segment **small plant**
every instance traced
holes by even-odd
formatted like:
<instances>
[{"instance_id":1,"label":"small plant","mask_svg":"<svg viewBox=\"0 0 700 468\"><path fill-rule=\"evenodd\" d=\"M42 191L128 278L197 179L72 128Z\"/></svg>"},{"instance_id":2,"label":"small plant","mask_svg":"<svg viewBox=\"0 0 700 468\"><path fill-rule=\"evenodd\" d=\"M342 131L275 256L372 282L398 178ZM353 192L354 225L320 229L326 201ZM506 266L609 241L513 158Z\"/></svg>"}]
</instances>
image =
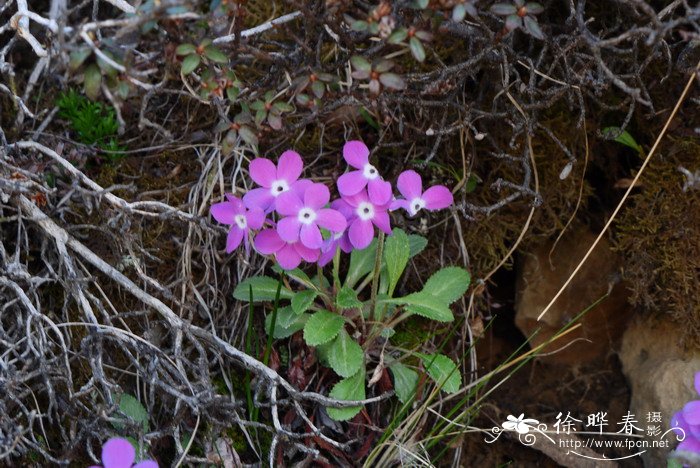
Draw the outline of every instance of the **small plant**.
<instances>
[{"instance_id":1,"label":"small plant","mask_svg":"<svg viewBox=\"0 0 700 468\"><path fill-rule=\"evenodd\" d=\"M103 83L110 89L113 94L123 100L127 98L131 92L132 86L122 73L121 73L101 57L95 54L91 48L87 47L81 47L70 53L69 69L80 76L82 75L83 90L87 97L94 101L99 97ZM103 54L115 62L121 65L121 59L107 50L103 50ZM106 44L109 46L111 41L105 40Z\"/></svg>"},{"instance_id":2,"label":"small plant","mask_svg":"<svg viewBox=\"0 0 700 468\"><path fill-rule=\"evenodd\" d=\"M187 75L196 70L203 61L221 64L228 64L228 57L222 51L212 44L212 40L205 39L196 46L194 44L186 43L178 46L175 51L176 55L183 56L181 71L183 75Z\"/></svg>"},{"instance_id":3,"label":"small plant","mask_svg":"<svg viewBox=\"0 0 700 468\"><path fill-rule=\"evenodd\" d=\"M379 59L375 60L371 63L363 57L359 56L353 56L350 60L353 68L352 77L359 80L369 80L369 89L371 94L378 95L383 87L393 90L402 90L406 88L406 83L400 76L389 71L394 67L394 63L386 59Z\"/></svg>"},{"instance_id":4,"label":"small plant","mask_svg":"<svg viewBox=\"0 0 700 468\"><path fill-rule=\"evenodd\" d=\"M544 8L541 4L533 2L525 3L525 0L514 0L513 3L500 3L494 4L491 8L491 12L497 15L506 17L505 22L505 27L507 31L512 31L520 29L538 39L543 40L544 35L535 16L543 12Z\"/></svg>"},{"instance_id":5,"label":"small plant","mask_svg":"<svg viewBox=\"0 0 700 468\"><path fill-rule=\"evenodd\" d=\"M396 295L401 278L410 259L425 248L427 240L391 226L389 211L405 209L412 217L422 210L433 211L449 207L454 201L451 192L444 186L433 186L424 191L421 177L414 171L406 171L399 176L398 187L403 198L393 198L391 184L384 180L369 160L369 150L360 140L345 143L343 157L353 169L337 179L341 198L331 201L330 190L325 185L301 178L304 162L294 151L283 152L277 165L268 159L258 158L250 163L250 176L261 187L250 191L241 200L229 194L226 201L212 206L211 213L216 220L231 226L226 248L229 253L253 236L255 249L263 255L273 255L279 265L273 268L281 274L279 280L266 276L251 277L235 287L234 298L244 301L281 303L266 320L267 333L278 340L303 330L305 345L315 348L320 362L334 371L340 378L329 394L334 398L353 401L364 399L369 367L374 364L372 383L389 370L394 376L394 388L400 401L406 404L417 392L419 373L404 359L406 352L391 347L391 338L397 325L415 314L441 323L455 320L449 306L465 293L470 283L469 272L457 267L447 267L433 274L420 291ZM414 352L408 360L418 364L444 391L455 392L460 388L461 378L456 363L445 354ZM348 420L362 409L358 407L328 408L329 415L336 420ZM298 268L302 261L319 264L319 274L312 278ZM346 272L341 278L340 267L342 253L350 254ZM288 288L285 277L291 279L299 288ZM327 277L322 267L332 262L332 268ZM380 233L375 238L375 226Z\"/></svg>"},{"instance_id":6,"label":"small plant","mask_svg":"<svg viewBox=\"0 0 700 468\"><path fill-rule=\"evenodd\" d=\"M123 149L118 143L116 137L119 128L114 109L101 103L93 102L71 89L66 93L62 93L56 103L59 109L59 116L69 121L78 141L87 145L94 145L105 151L108 159L113 162L121 158Z\"/></svg>"}]
</instances>

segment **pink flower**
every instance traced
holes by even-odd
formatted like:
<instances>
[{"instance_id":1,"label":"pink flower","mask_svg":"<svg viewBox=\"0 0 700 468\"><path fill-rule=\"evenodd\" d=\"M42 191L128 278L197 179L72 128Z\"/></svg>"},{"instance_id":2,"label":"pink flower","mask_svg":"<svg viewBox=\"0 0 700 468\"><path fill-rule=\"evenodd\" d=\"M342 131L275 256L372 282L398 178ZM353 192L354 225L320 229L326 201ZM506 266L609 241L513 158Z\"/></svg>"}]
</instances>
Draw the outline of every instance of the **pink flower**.
<instances>
[{"instance_id":1,"label":"pink flower","mask_svg":"<svg viewBox=\"0 0 700 468\"><path fill-rule=\"evenodd\" d=\"M244 241L245 243L246 252L249 252L249 246L248 233L251 229L254 230L260 229L264 223L265 215L262 209L255 207L247 209L242 201L238 198L230 194L226 194L227 201L218 203L211 206L211 214L219 223L230 225L231 228L227 237L226 252L230 253L234 250Z\"/></svg>"},{"instance_id":2,"label":"pink flower","mask_svg":"<svg viewBox=\"0 0 700 468\"><path fill-rule=\"evenodd\" d=\"M404 199L398 199L393 201L390 208L392 211L401 208L406 210L410 216L414 216L417 212L424 208L431 211L443 209L453 204L453 195L447 187L438 185L428 188L424 193L422 189L422 181L420 175L412 170L408 170L401 173L398 178L397 186Z\"/></svg>"},{"instance_id":3,"label":"pink flower","mask_svg":"<svg viewBox=\"0 0 700 468\"><path fill-rule=\"evenodd\" d=\"M340 200L336 200L331 206L342 213L351 213L351 219L348 223L348 238L353 247L357 249L364 249L370 244L374 236L374 230L373 225L385 232L387 235L391 235L390 219L387 212L388 204L382 204L378 202L376 195L363 190L353 196L344 197Z\"/></svg>"},{"instance_id":4,"label":"pink flower","mask_svg":"<svg viewBox=\"0 0 700 468\"><path fill-rule=\"evenodd\" d=\"M312 249L305 246L300 242L284 242L275 229L266 229L257 234L254 241L255 247L261 254L266 255L274 254L277 261L282 268L286 270L290 270L298 267L302 259L308 262L316 262L320 254L320 249Z\"/></svg>"},{"instance_id":5,"label":"pink flower","mask_svg":"<svg viewBox=\"0 0 700 468\"><path fill-rule=\"evenodd\" d=\"M330 200L330 191L325 185L319 183L310 185L303 193L303 200L293 191L289 191L280 195L276 204L278 213L285 217L277 222L277 231L282 240L289 242L296 242L300 240L303 245L311 249L320 249L323 244L323 238L319 226L335 233L343 232L347 224L345 217L336 210L323 208Z\"/></svg>"},{"instance_id":6,"label":"pink flower","mask_svg":"<svg viewBox=\"0 0 700 468\"><path fill-rule=\"evenodd\" d=\"M136 452L134 448L128 440L121 438L111 438L103 445L101 458L104 468L158 468L157 462L150 460L145 460L138 463L134 464ZM94 465L88 468L102 468Z\"/></svg>"},{"instance_id":7,"label":"pink flower","mask_svg":"<svg viewBox=\"0 0 700 468\"><path fill-rule=\"evenodd\" d=\"M300 155L293 151L287 150L280 157L277 167L267 158L257 158L250 162L249 171L251 177L261 188L251 190L242 198L247 207L258 207L268 213L275 208L275 201L278 196L292 189L297 189L299 184L310 184L310 181L298 181L303 169L303 163Z\"/></svg>"},{"instance_id":8,"label":"pink flower","mask_svg":"<svg viewBox=\"0 0 700 468\"><path fill-rule=\"evenodd\" d=\"M353 247L349 240L349 235L347 230L343 231L345 232L333 234L329 239L325 240L321 252L318 262L319 266L323 267L332 260L339 246L343 252L348 253L352 251Z\"/></svg>"},{"instance_id":9,"label":"pink flower","mask_svg":"<svg viewBox=\"0 0 700 468\"><path fill-rule=\"evenodd\" d=\"M338 179L337 184L340 193L343 197L352 196L357 194L366 187L373 200L380 204L386 204L391 200L391 184L383 180L374 166L369 163L369 150L363 142L359 141L350 141L345 143L343 150L343 156L347 163L358 170L349 172L343 175Z\"/></svg>"}]
</instances>

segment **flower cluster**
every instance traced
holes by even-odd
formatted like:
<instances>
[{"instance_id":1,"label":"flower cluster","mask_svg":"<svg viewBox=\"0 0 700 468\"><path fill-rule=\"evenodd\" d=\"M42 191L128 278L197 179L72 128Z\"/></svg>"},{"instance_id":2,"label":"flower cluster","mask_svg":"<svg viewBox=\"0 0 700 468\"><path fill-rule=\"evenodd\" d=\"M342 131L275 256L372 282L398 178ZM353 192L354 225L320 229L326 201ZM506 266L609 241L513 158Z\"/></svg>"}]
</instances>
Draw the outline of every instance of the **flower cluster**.
<instances>
[{"instance_id":1,"label":"flower cluster","mask_svg":"<svg viewBox=\"0 0 700 468\"><path fill-rule=\"evenodd\" d=\"M685 404L681 410L674 414L671 421L671 428L680 436L684 437L676 449L679 452L688 452L700 454L700 400L692 400ZM694 376L694 386L697 393L700 394L700 371Z\"/></svg>"},{"instance_id":2,"label":"flower cluster","mask_svg":"<svg viewBox=\"0 0 700 468\"><path fill-rule=\"evenodd\" d=\"M299 154L290 150L281 155L277 165L265 158L254 159L249 166L250 176L259 187L249 191L241 199L226 193L226 201L211 206L211 214L217 221L231 226L227 239L226 250L229 254L243 243L248 254L250 247L249 237L255 235L253 245L259 253L274 256L283 269L294 269L303 261L318 262L321 267L330 262L338 248L347 253L353 250L367 248L374 237L376 228L390 236L391 229L389 212L402 208L412 217L422 209L435 210L446 208L453 203L452 193L444 186L434 186L423 191L421 176L411 169L400 174L397 184L401 197L394 197L391 183L383 179L378 170L369 160L370 151L362 141L349 141L343 147L343 157L352 170L342 175L336 183L340 198L330 201L331 193L326 185L301 178L304 162Z\"/></svg>"}]
</instances>

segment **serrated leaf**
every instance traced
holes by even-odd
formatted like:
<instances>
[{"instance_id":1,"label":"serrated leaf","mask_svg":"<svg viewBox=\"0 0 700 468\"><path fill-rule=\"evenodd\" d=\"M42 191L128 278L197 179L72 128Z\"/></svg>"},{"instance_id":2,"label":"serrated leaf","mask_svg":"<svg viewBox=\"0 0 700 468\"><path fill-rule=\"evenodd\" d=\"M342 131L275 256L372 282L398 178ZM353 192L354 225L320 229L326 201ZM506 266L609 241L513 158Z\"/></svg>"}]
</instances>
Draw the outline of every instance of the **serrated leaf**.
<instances>
[{"instance_id":1,"label":"serrated leaf","mask_svg":"<svg viewBox=\"0 0 700 468\"><path fill-rule=\"evenodd\" d=\"M313 290L304 290L306 291L301 291L295 294L291 301L291 307L295 314L300 314L307 311L313 303L317 296L317 292Z\"/></svg>"},{"instance_id":2,"label":"serrated leaf","mask_svg":"<svg viewBox=\"0 0 700 468\"><path fill-rule=\"evenodd\" d=\"M424 237L419 235L412 234L408 236L409 246L409 257L412 258L422 252L428 244L428 240Z\"/></svg>"},{"instance_id":3,"label":"serrated leaf","mask_svg":"<svg viewBox=\"0 0 700 468\"><path fill-rule=\"evenodd\" d=\"M458 267L446 267L433 274L428 280L424 286L422 292L431 295L446 304L450 304L462 297L469 287L470 281L470 274L465 270Z\"/></svg>"},{"instance_id":4,"label":"serrated leaf","mask_svg":"<svg viewBox=\"0 0 700 468\"><path fill-rule=\"evenodd\" d=\"M217 63L225 64L229 62L229 58L222 51L216 47L211 45L204 48L204 55L210 60Z\"/></svg>"},{"instance_id":5,"label":"serrated leaf","mask_svg":"<svg viewBox=\"0 0 700 468\"><path fill-rule=\"evenodd\" d=\"M342 380L337 383L330 392L329 396L338 400L355 401L365 399L365 370L361 370L354 375L348 378ZM357 415L362 410L362 406L342 408L327 408L327 412L330 417L337 421L345 421L350 419Z\"/></svg>"},{"instance_id":6,"label":"serrated leaf","mask_svg":"<svg viewBox=\"0 0 700 468\"><path fill-rule=\"evenodd\" d=\"M347 286L343 286L338 293L336 297L336 304L340 310L344 310L362 307L363 303L358 299L355 291L351 288Z\"/></svg>"},{"instance_id":7,"label":"serrated leaf","mask_svg":"<svg viewBox=\"0 0 700 468\"><path fill-rule=\"evenodd\" d=\"M394 228L391 236L386 238L384 250L384 260L386 265L389 283L388 290L389 297L391 296L409 260L410 252L409 240L407 234L402 230L398 228Z\"/></svg>"},{"instance_id":8,"label":"serrated leaf","mask_svg":"<svg viewBox=\"0 0 700 468\"><path fill-rule=\"evenodd\" d=\"M302 314L298 315L293 312L290 306L279 309L277 314L273 338L278 339L286 338L303 329L310 316L309 314ZM272 314L267 314L265 321L265 329L268 336L270 333L272 323Z\"/></svg>"},{"instance_id":9,"label":"serrated leaf","mask_svg":"<svg viewBox=\"0 0 700 468\"><path fill-rule=\"evenodd\" d=\"M418 384L419 376L417 372L398 362L395 362L388 367L390 369L394 378L394 390L401 403L405 404L411 400L415 395L416 389Z\"/></svg>"},{"instance_id":10,"label":"serrated leaf","mask_svg":"<svg viewBox=\"0 0 700 468\"><path fill-rule=\"evenodd\" d=\"M278 285L278 280L265 276L256 276L245 280L237 285L234 291L233 295L236 299L249 302L249 285L253 288L253 302L268 301L274 301ZM295 294L283 285L280 290L280 300L284 299L291 300Z\"/></svg>"},{"instance_id":11,"label":"serrated leaf","mask_svg":"<svg viewBox=\"0 0 700 468\"><path fill-rule=\"evenodd\" d=\"M345 285L352 288L360 279L373 270L375 260L377 244L376 239L373 239L371 243L367 248L360 250L355 249L351 252L350 263L346 277Z\"/></svg>"},{"instance_id":12,"label":"serrated leaf","mask_svg":"<svg viewBox=\"0 0 700 468\"><path fill-rule=\"evenodd\" d=\"M602 132L604 136L609 138L616 134L620 134L613 140L631 148L641 154L643 150L639 144L636 141L632 135L625 130L620 132L620 127L605 127Z\"/></svg>"},{"instance_id":13,"label":"serrated leaf","mask_svg":"<svg viewBox=\"0 0 700 468\"><path fill-rule=\"evenodd\" d=\"M92 64L87 66L84 73L84 90L87 97L94 101L98 98L100 91L102 76L100 69L96 64Z\"/></svg>"},{"instance_id":14,"label":"serrated leaf","mask_svg":"<svg viewBox=\"0 0 700 468\"><path fill-rule=\"evenodd\" d=\"M403 304L407 311L424 317L430 319L442 322L450 322L455 319L448 305L434 296L420 291L401 298L392 299L385 301L386 303Z\"/></svg>"},{"instance_id":15,"label":"serrated leaf","mask_svg":"<svg viewBox=\"0 0 700 468\"><path fill-rule=\"evenodd\" d=\"M343 329L345 322L342 316L329 311L320 311L311 315L304 326L304 338L308 346L316 346L327 343L336 338Z\"/></svg>"},{"instance_id":16,"label":"serrated leaf","mask_svg":"<svg viewBox=\"0 0 700 468\"><path fill-rule=\"evenodd\" d=\"M411 52L415 59L420 62L424 61L426 57L426 53L422 43L417 37L411 37L409 41L409 45Z\"/></svg>"},{"instance_id":17,"label":"serrated leaf","mask_svg":"<svg viewBox=\"0 0 700 468\"><path fill-rule=\"evenodd\" d=\"M145 408L136 398L129 394L124 393L119 396L119 407L120 411L132 420L143 427L144 432L148 432L149 428L149 416L148 412Z\"/></svg>"},{"instance_id":18,"label":"serrated leaf","mask_svg":"<svg viewBox=\"0 0 700 468\"><path fill-rule=\"evenodd\" d=\"M364 352L358 343L353 339L349 335L343 328L328 348L328 358L330 366L336 373L342 377L350 377L363 367L364 359Z\"/></svg>"},{"instance_id":19,"label":"serrated leaf","mask_svg":"<svg viewBox=\"0 0 700 468\"><path fill-rule=\"evenodd\" d=\"M177 55L188 55L196 52L196 46L192 44L184 43L186 44L181 44L176 48L175 53Z\"/></svg>"},{"instance_id":20,"label":"serrated leaf","mask_svg":"<svg viewBox=\"0 0 700 468\"><path fill-rule=\"evenodd\" d=\"M422 354L418 353L428 374L436 384L441 385L441 389L448 393L454 393L460 390L462 382L461 376L457 367L453 360L442 354Z\"/></svg>"},{"instance_id":21,"label":"serrated leaf","mask_svg":"<svg viewBox=\"0 0 700 468\"><path fill-rule=\"evenodd\" d=\"M185 57L182 63L181 73L185 75L192 73L199 65L201 61L201 57L196 54L192 54Z\"/></svg>"}]
</instances>

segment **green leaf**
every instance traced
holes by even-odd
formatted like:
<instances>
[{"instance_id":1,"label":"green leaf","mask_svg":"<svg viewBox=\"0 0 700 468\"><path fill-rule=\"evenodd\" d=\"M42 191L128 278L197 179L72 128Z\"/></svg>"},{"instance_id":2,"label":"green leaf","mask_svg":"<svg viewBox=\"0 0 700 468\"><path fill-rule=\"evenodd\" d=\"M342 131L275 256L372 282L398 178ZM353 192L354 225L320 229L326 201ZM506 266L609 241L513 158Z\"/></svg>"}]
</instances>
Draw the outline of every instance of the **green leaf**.
<instances>
[{"instance_id":1,"label":"green leaf","mask_svg":"<svg viewBox=\"0 0 700 468\"><path fill-rule=\"evenodd\" d=\"M406 28L398 28L388 37L387 42L391 44L400 44L406 39L408 32Z\"/></svg>"},{"instance_id":2,"label":"green leaf","mask_svg":"<svg viewBox=\"0 0 700 468\"><path fill-rule=\"evenodd\" d=\"M363 303L358 300L356 292L351 288L347 286L343 286L338 293L336 297L336 304L339 309L344 310L362 307Z\"/></svg>"},{"instance_id":3,"label":"green leaf","mask_svg":"<svg viewBox=\"0 0 700 468\"><path fill-rule=\"evenodd\" d=\"M337 383L330 392L329 396L338 400L355 401L365 399L365 374L364 370L360 370L354 375L348 378L342 380ZM327 408L328 415L333 419L337 421L345 421L350 419L357 415L362 410L362 406L339 408Z\"/></svg>"},{"instance_id":4,"label":"green leaf","mask_svg":"<svg viewBox=\"0 0 700 468\"><path fill-rule=\"evenodd\" d=\"M92 50L89 48L85 47L76 50L70 53L69 67L72 72L78 69L91 54Z\"/></svg>"},{"instance_id":5,"label":"green leaf","mask_svg":"<svg viewBox=\"0 0 700 468\"><path fill-rule=\"evenodd\" d=\"M419 235L412 234L408 236L409 246L409 257L412 258L422 252L428 244L428 240L424 237Z\"/></svg>"},{"instance_id":6,"label":"green leaf","mask_svg":"<svg viewBox=\"0 0 700 468\"><path fill-rule=\"evenodd\" d=\"M432 275L428 280L423 288L422 292L431 295L445 304L450 304L462 297L469 287L470 281L470 274L465 270L458 267L448 267L440 270Z\"/></svg>"},{"instance_id":7,"label":"green leaf","mask_svg":"<svg viewBox=\"0 0 700 468\"><path fill-rule=\"evenodd\" d=\"M225 64L229 62L229 58L222 51L216 47L211 45L204 48L204 55L210 60L216 63L220 63Z\"/></svg>"},{"instance_id":8,"label":"green leaf","mask_svg":"<svg viewBox=\"0 0 700 468\"><path fill-rule=\"evenodd\" d=\"M294 313L291 307L287 306L278 310L273 337L275 339L281 339L286 338L303 329L311 314L302 314L298 315ZM269 335L271 330L272 314L267 314L265 321L265 328L268 335Z\"/></svg>"},{"instance_id":9,"label":"green leaf","mask_svg":"<svg viewBox=\"0 0 700 468\"><path fill-rule=\"evenodd\" d=\"M631 148L638 152L640 154L642 154L643 150L642 148L631 135L626 131L621 131L620 127L615 127L613 126L604 128L602 132L604 136L609 138L619 133L619 135L613 140Z\"/></svg>"},{"instance_id":10,"label":"green leaf","mask_svg":"<svg viewBox=\"0 0 700 468\"><path fill-rule=\"evenodd\" d=\"M99 67L95 64L92 64L85 68L84 77L84 89L86 96L92 100L96 100L99 96L102 78L102 75Z\"/></svg>"},{"instance_id":11,"label":"green leaf","mask_svg":"<svg viewBox=\"0 0 700 468\"><path fill-rule=\"evenodd\" d=\"M377 122L376 121L365 107L361 107L360 106L359 113L368 124L376 130L380 130L380 128Z\"/></svg>"},{"instance_id":12,"label":"green leaf","mask_svg":"<svg viewBox=\"0 0 700 468\"><path fill-rule=\"evenodd\" d=\"M343 328L345 322L342 316L329 311L322 310L311 315L304 327L304 338L308 346L316 346L327 343L336 338Z\"/></svg>"},{"instance_id":13,"label":"green leaf","mask_svg":"<svg viewBox=\"0 0 700 468\"><path fill-rule=\"evenodd\" d=\"M342 377L350 377L363 367L364 357L364 352L358 343L350 337L348 333L342 328L340 332L328 349L328 358L330 366L336 373Z\"/></svg>"},{"instance_id":14,"label":"green leaf","mask_svg":"<svg viewBox=\"0 0 700 468\"><path fill-rule=\"evenodd\" d=\"M379 81L386 87L390 89L397 90L402 90L406 88L406 84L404 80L398 74L394 73L386 72L388 73L382 73L379 77Z\"/></svg>"},{"instance_id":15,"label":"green leaf","mask_svg":"<svg viewBox=\"0 0 700 468\"><path fill-rule=\"evenodd\" d=\"M291 306L295 314L300 314L308 310L314 301L317 296L317 292L313 290L305 290L295 294L291 301Z\"/></svg>"},{"instance_id":16,"label":"green leaf","mask_svg":"<svg viewBox=\"0 0 700 468\"><path fill-rule=\"evenodd\" d=\"M405 404L411 400L415 395L419 377L417 372L398 362L395 362L389 366L394 378L394 389L397 396L401 402Z\"/></svg>"},{"instance_id":17,"label":"green leaf","mask_svg":"<svg viewBox=\"0 0 700 468\"><path fill-rule=\"evenodd\" d=\"M149 414L145 408L136 398L129 394L124 393L119 396L119 410L136 423L142 425L144 432L148 432L149 428Z\"/></svg>"},{"instance_id":18,"label":"green leaf","mask_svg":"<svg viewBox=\"0 0 700 468\"><path fill-rule=\"evenodd\" d=\"M360 279L373 270L375 260L377 244L376 238L372 242L367 248L360 250L354 249L351 254L350 263L346 277L345 285L352 288Z\"/></svg>"},{"instance_id":19,"label":"green leaf","mask_svg":"<svg viewBox=\"0 0 700 468\"><path fill-rule=\"evenodd\" d=\"M366 31L367 30L369 25L366 21L356 20L351 23L351 29L355 31L362 32Z\"/></svg>"},{"instance_id":20,"label":"green leaf","mask_svg":"<svg viewBox=\"0 0 700 468\"><path fill-rule=\"evenodd\" d=\"M409 41L409 46L412 54L417 61L422 62L426 59L426 53L424 48L420 40L416 37L411 37Z\"/></svg>"},{"instance_id":21,"label":"green leaf","mask_svg":"<svg viewBox=\"0 0 700 468\"><path fill-rule=\"evenodd\" d=\"M351 57L350 61L353 67L358 70L366 72L370 72L372 67L369 61L363 57L355 55Z\"/></svg>"},{"instance_id":22,"label":"green leaf","mask_svg":"<svg viewBox=\"0 0 700 468\"><path fill-rule=\"evenodd\" d=\"M441 300L431 295L424 292L417 292L401 298L391 299L384 302L389 303L404 304L407 311L434 320L442 322L450 322L455 319L448 305Z\"/></svg>"},{"instance_id":23,"label":"green leaf","mask_svg":"<svg viewBox=\"0 0 700 468\"><path fill-rule=\"evenodd\" d=\"M418 353L429 376L439 385L441 385L441 389L449 393L454 393L460 390L462 382L461 376L457 367L453 360L442 354L422 354Z\"/></svg>"},{"instance_id":24,"label":"green leaf","mask_svg":"<svg viewBox=\"0 0 700 468\"><path fill-rule=\"evenodd\" d=\"M191 74L199 65L201 61L201 57L196 54L192 54L185 57L182 63L182 67L181 71L183 75Z\"/></svg>"},{"instance_id":25,"label":"green leaf","mask_svg":"<svg viewBox=\"0 0 700 468\"><path fill-rule=\"evenodd\" d=\"M409 260L410 252L409 240L407 234L402 230L398 228L394 228L391 236L386 238L384 252L384 258L387 270L389 282L388 293L391 296Z\"/></svg>"},{"instance_id":26,"label":"green leaf","mask_svg":"<svg viewBox=\"0 0 700 468\"><path fill-rule=\"evenodd\" d=\"M239 133L241 137L245 142L254 147L258 147L258 141L257 134L250 128L246 126L242 126L239 130Z\"/></svg>"},{"instance_id":27,"label":"green leaf","mask_svg":"<svg viewBox=\"0 0 700 468\"><path fill-rule=\"evenodd\" d=\"M182 56L191 54L196 52L196 46L192 44L185 43L178 46L175 51L176 55L178 55Z\"/></svg>"},{"instance_id":28,"label":"green leaf","mask_svg":"<svg viewBox=\"0 0 700 468\"><path fill-rule=\"evenodd\" d=\"M249 278L238 284L233 293L234 298L244 301L249 301L249 286L252 286L254 302L267 301L274 301L278 284L278 280L265 276L257 276ZM295 294L283 285L280 291L280 299L286 299L291 300Z\"/></svg>"}]
</instances>

